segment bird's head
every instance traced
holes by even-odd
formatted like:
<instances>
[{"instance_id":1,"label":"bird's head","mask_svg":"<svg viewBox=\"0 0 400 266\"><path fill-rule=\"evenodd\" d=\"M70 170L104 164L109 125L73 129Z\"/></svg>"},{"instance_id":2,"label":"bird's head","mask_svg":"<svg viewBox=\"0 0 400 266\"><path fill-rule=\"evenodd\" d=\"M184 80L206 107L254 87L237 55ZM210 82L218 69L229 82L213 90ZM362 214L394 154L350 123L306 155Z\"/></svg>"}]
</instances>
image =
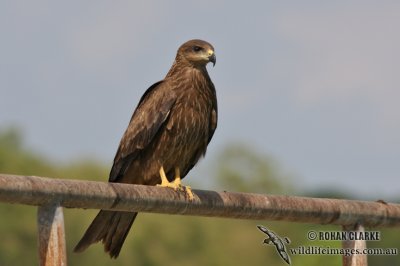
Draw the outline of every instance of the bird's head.
<instances>
[{"instance_id":1,"label":"bird's head","mask_svg":"<svg viewBox=\"0 0 400 266\"><path fill-rule=\"evenodd\" d=\"M205 66L207 63L212 62L214 67L216 59L213 46L207 42L202 40L195 39L186 42L178 48L177 57L181 60L183 60L193 65L198 66Z\"/></svg>"}]
</instances>

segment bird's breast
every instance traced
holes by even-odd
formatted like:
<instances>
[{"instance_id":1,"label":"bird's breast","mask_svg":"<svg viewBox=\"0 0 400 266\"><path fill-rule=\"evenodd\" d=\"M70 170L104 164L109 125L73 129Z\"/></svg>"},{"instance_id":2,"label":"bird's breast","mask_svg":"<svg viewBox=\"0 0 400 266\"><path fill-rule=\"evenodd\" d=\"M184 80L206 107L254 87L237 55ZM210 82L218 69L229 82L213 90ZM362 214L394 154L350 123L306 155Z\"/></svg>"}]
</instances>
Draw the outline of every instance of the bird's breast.
<instances>
[{"instance_id":1,"label":"bird's breast","mask_svg":"<svg viewBox=\"0 0 400 266\"><path fill-rule=\"evenodd\" d=\"M207 110L208 108L190 105L183 103L184 104L179 104L171 111L170 118L167 124L167 129L169 133L179 138L192 139L190 140L196 139L204 135L208 131L209 119L211 111ZM184 141L183 139L180 141Z\"/></svg>"},{"instance_id":2,"label":"bird's breast","mask_svg":"<svg viewBox=\"0 0 400 266\"><path fill-rule=\"evenodd\" d=\"M203 132L207 132L208 130L212 109L212 103L209 99L208 95L199 91L195 89L190 89L181 94L171 111L170 118L171 118L167 125L167 129L176 133L182 132L186 134L200 134Z\"/></svg>"}]
</instances>

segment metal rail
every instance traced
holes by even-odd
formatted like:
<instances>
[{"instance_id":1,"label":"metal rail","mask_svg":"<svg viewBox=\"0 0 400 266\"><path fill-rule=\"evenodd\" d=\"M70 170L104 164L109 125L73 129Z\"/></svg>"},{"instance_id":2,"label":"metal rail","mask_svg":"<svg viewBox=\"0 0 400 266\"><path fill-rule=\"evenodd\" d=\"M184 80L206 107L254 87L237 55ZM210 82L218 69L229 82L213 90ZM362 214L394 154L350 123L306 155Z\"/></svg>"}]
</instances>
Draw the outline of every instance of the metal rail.
<instances>
[{"instance_id":1,"label":"metal rail","mask_svg":"<svg viewBox=\"0 0 400 266\"><path fill-rule=\"evenodd\" d=\"M281 220L295 222L303 222L317 224L334 224L349 228L359 225L370 227L389 227L400 226L400 204L346 200L258 194L193 190L195 197L191 202L186 198L185 193L166 188L150 186L121 184L101 182L46 178L42 177L9 175L0 174L0 201L11 203L42 206L38 210L39 232L39 246L41 261L41 265L66 265L65 244L63 226L62 209L59 207L76 208L87 208L123 211L130 211L205 216L247 219ZM365 265L367 257L359 255L353 255L359 260L344 260L344 265ZM354 241L358 243L345 243L347 245L361 246L366 244ZM356 264L352 263L352 261L363 262ZM55 253L55 260L47 264L54 257ZM50 254L50 258L44 257ZM58 251L54 252L55 247ZM53 237L56 233L57 237Z\"/></svg>"}]
</instances>

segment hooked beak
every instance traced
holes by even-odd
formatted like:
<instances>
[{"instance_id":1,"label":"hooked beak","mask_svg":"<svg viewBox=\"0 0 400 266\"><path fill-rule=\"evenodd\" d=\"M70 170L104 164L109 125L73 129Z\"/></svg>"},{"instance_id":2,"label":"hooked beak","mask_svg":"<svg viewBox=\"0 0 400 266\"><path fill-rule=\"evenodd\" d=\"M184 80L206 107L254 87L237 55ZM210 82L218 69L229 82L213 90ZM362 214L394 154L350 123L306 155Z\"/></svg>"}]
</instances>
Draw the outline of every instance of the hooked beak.
<instances>
[{"instance_id":1,"label":"hooked beak","mask_svg":"<svg viewBox=\"0 0 400 266\"><path fill-rule=\"evenodd\" d=\"M209 50L208 53L208 58L209 62L212 62L213 64L214 67L216 63L216 58L215 54L213 50Z\"/></svg>"}]
</instances>

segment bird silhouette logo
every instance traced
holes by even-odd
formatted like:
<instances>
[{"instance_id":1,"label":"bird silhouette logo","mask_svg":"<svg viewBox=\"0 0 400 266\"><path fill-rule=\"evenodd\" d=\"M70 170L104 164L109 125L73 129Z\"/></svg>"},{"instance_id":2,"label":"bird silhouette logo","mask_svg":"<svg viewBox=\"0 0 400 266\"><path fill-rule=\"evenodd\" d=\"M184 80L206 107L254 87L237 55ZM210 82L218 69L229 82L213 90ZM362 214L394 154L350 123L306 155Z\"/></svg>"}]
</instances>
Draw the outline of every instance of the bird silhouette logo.
<instances>
[{"instance_id":1,"label":"bird silhouette logo","mask_svg":"<svg viewBox=\"0 0 400 266\"><path fill-rule=\"evenodd\" d=\"M268 236L269 237L263 240L263 244L265 244L274 245L277 251L277 252L280 256L287 264L291 265L291 260L289 256L286 248L286 244L290 244L290 239L286 237L283 238L278 235L264 226L261 225L257 225L258 229Z\"/></svg>"}]
</instances>

